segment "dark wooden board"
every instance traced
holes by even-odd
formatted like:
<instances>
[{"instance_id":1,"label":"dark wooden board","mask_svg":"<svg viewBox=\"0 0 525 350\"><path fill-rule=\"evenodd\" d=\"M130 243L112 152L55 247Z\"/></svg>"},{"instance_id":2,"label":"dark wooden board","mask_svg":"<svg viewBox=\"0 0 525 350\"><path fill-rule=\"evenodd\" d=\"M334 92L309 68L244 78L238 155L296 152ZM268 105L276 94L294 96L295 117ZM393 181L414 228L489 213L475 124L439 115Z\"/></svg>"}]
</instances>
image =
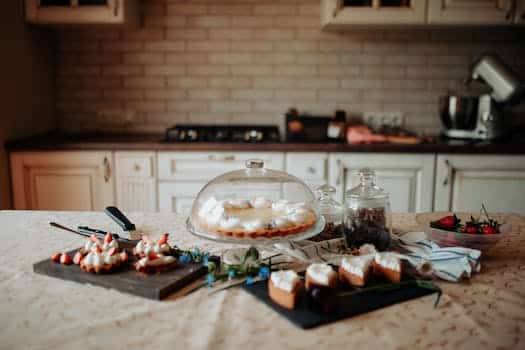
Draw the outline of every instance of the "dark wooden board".
<instances>
[{"instance_id":1,"label":"dark wooden board","mask_svg":"<svg viewBox=\"0 0 525 350\"><path fill-rule=\"evenodd\" d=\"M79 265L65 265L53 262L50 258L33 264L33 272L61 279L68 280L80 283L89 283L94 285L117 290L122 292L156 300L163 299L184 287L196 279L203 276L207 273L207 268L199 263L181 264L173 270L151 275L140 273L135 270L134 264L137 260L131 253L129 263L120 267L119 269L109 274L95 274L86 272L80 269ZM68 252L72 258L77 250Z\"/></svg>"},{"instance_id":2,"label":"dark wooden board","mask_svg":"<svg viewBox=\"0 0 525 350\"><path fill-rule=\"evenodd\" d=\"M242 288L297 326L304 329L308 329L312 328L382 308L412 299L435 293L435 291L413 285L400 285L399 289L387 291L365 291L350 296L338 297L335 310L329 313L324 313L314 309L309 304L304 290L301 292L294 310L288 310L276 304L270 299L267 288L267 281L260 281L250 285L243 285ZM337 287L341 291L351 289ZM377 283L386 283L378 281Z\"/></svg>"}]
</instances>

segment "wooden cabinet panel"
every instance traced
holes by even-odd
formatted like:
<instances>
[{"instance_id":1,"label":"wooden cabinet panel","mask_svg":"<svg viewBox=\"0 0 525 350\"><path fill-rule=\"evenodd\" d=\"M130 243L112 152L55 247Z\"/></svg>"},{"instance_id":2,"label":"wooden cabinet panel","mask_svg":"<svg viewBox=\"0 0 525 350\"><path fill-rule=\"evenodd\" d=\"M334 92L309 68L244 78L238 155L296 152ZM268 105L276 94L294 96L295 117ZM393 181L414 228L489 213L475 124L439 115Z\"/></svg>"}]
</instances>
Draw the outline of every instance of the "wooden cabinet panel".
<instances>
[{"instance_id":1,"label":"wooden cabinet panel","mask_svg":"<svg viewBox=\"0 0 525 350\"><path fill-rule=\"evenodd\" d=\"M390 195L391 208L393 212L413 212L432 211L434 176L434 155L391 154L365 154L336 154L330 155L330 181L336 188L341 201L344 197L344 191L358 184L359 179L356 173L360 168L369 167L376 172L378 185L386 190Z\"/></svg>"},{"instance_id":2,"label":"wooden cabinet panel","mask_svg":"<svg viewBox=\"0 0 525 350\"><path fill-rule=\"evenodd\" d=\"M465 211L478 212L483 202L491 212L514 212L525 214L525 156L498 156L462 155L438 155L437 160L436 185L435 192L435 209L439 211Z\"/></svg>"},{"instance_id":3,"label":"wooden cabinet panel","mask_svg":"<svg viewBox=\"0 0 525 350\"><path fill-rule=\"evenodd\" d=\"M116 194L117 204L121 210L128 212L132 211L151 212L157 211L157 198L156 159L155 152L115 152L116 176Z\"/></svg>"},{"instance_id":4,"label":"wooden cabinet panel","mask_svg":"<svg viewBox=\"0 0 525 350\"><path fill-rule=\"evenodd\" d=\"M515 23L521 25L525 25L525 0L518 0L517 3L516 14L515 19Z\"/></svg>"},{"instance_id":5,"label":"wooden cabinet panel","mask_svg":"<svg viewBox=\"0 0 525 350\"><path fill-rule=\"evenodd\" d=\"M432 0L427 4L429 5L428 14L428 23L433 24L485 24L483 25L512 23L514 19L514 13L512 12L511 3L514 0Z\"/></svg>"},{"instance_id":6,"label":"wooden cabinet panel","mask_svg":"<svg viewBox=\"0 0 525 350\"><path fill-rule=\"evenodd\" d=\"M114 205L114 183L112 154L108 152L21 152L11 154L11 165L12 183L15 209L40 210L101 210L110 205Z\"/></svg>"},{"instance_id":7,"label":"wooden cabinet panel","mask_svg":"<svg viewBox=\"0 0 525 350\"><path fill-rule=\"evenodd\" d=\"M427 0L410 0L402 3L407 5L399 6L382 6L382 2L379 0L370 1L370 6L344 6L343 1L337 0L322 0L321 5L321 18L323 29L337 29L345 26L374 24L381 25L397 25L424 24L426 19L426 12Z\"/></svg>"}]
</instances>

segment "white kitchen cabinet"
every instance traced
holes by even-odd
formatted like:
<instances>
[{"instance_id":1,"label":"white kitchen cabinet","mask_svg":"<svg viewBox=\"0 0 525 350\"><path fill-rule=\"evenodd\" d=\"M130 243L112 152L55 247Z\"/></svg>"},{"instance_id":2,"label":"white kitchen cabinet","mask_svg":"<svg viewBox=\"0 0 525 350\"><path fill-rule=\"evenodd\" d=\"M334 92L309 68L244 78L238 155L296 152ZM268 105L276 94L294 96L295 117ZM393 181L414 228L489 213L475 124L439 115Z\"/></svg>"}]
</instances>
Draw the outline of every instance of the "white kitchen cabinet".
<instances>
[{"instance_id":1,"label":"white kitchen cabinet","mask_svg":"<svg viewBox=\"0 0 525 350\"><path fill-rule=\"evenodd\" d=\"M364 167L368 167L374 170L377 176L377 184L386 190L390 195L391 208L393 212L418 212L431 211L432 207L434 180L434 172L435 156L431 154L397 154L391 153L387 154L367 153L354 154L344 153L335 153L330 155L329 162L329 169L330 183L334 185L340 195L339 199L343 200L344 191L358 184L359 178L356 174L358 170Z\"/></svg>"},{"instance_id":2,"label":"white kitchen cabinet","mask_svg":"<svg viewBox=\"0 0 525 350\"><path fill-rule=\"evenodd\" d=\"M435 24L481 25L491 25L511 24L514 20L515 12L511 5L514 0L430 0L428 3L428 24Z\"/></svg>"},{"instance_id":3,"label":"white kitchen cabinet","mask_svg":"<svg viewBox=\"0 0 525 350\"><path fill-rule=\"evenodd\" d=\"M156 157L155 152L115 152L115 159L116 202L119 208L126 212L136 211L143 212L152 212L157 211L157 192L156 169Z\"/></svg>"},{"instance_id":4,"label":"white kitchen cabinet","mask_svg":"<svg viewBox=\"0 0 525 350\"><path fill-rule=\"evenodd\" d=\"M15 209L33 210L103 210L106 206L115 205L114 196L113 157L111 152L99 151L72 151L70 152L15 152L10 155L13 195Z\"/></svg>"},{"instance_id":5,"label":"white kitchen cabinet","mask_svg":"<svg viewBox=\"0 0 525 350\"><path fill-rule=\"evenodd\" d=\"M215 177L230 171L245 169L245 162L252 158L262 159L267 169L284 170L284 153L276 152L198 152L189 151L185 152L158 152L159 210L163 212L177 212L183 214L188 214L195 197L205 184ZM245 188L246 192L270 197L280 197L282 188L257 188L252 186Z\"/></svg>"},{"instance_id":6,"label":"white kitchen cabinet","mask_svg":"<svg viewBox=\"0 0 525 350\"><path fill-rule=\"evenodd\" d=\"M328 153L312 152L295 152L286 154L286 172L299 178L309 185L313 189L317 186L328 183Z\"/></svg>"},{"instance_id":7,"label":"white kitchen cabinet","mask_svg":"<svg viewBox=\"0 0 525 350\"><path fill-rule=\"evenodd\" d=\"M140 4L138 0L25 0L26 12L26 20L31 23L45 25L86 24L137 24L139 20L139 6Z\"/></svg>"},{"instance_id":8,"label":"white kitchen cabinet","mask_svg":"<svg viewBox=\"0 0 525 350\"><path fill-rule=\"evenodd\" d=\"M479 212L482 202L490 212L514 212L525 214L525 156L481 155L437 155L437 165L435 195L435 211L460 211Z\"/></svg>"},{"instance_id":9,"label":"white kitchen cabinet","mask_svg":"<svg viewBox=\"0 0 525 350\"><path fill-rule=\"evenodd\" d=\"M347 26L356 25L368 25L372 24L381 25L402 25L425 24L427 0L411 0L389 1L380 0L358 1L321 0L321 20L323 29L336 29Z\"/></svg>"}]
</instances>

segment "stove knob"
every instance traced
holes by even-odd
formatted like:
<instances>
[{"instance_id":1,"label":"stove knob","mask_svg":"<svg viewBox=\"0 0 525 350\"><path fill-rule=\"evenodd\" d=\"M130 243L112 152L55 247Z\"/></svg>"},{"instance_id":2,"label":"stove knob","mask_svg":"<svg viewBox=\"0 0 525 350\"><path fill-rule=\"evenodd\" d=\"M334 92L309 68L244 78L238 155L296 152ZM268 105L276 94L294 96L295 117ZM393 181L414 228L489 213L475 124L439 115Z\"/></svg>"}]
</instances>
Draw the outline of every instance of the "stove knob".
<instances>
[{"instance_id":1,"label":"stove knob","mask_svg":"<svg viewBox=\"0 0 525 350\"><path fill-rule=\"evenodd\" d=\"M263 138L263 134L261 131L255 130L249 130L251 131L247 131L244 136L244 140L247 142L260 142Z\"/></svg>"},{"instance_id":2,"label":"stove knob","mask_svg":"<svg viewBox=\"0 0 525 350\"><path fill-rule=\"evenodd\" d=\"M190 129L187 132L187 139L190 141L196 141L198 137L198 134L196 130Z\"/></svg>"}]
</instances>

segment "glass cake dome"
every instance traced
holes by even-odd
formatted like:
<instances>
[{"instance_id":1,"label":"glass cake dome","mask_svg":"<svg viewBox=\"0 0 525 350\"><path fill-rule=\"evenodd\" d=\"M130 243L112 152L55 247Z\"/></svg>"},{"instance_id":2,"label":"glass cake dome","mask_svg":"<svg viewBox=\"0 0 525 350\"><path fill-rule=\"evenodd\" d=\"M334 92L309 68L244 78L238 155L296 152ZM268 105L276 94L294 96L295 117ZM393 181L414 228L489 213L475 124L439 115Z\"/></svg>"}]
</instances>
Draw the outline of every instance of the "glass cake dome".
<instances>
[{"instance_id":1,"label":"glass cake dome","mask_svg":"<svg viewBox=\"0 0 525 350\"><path fill-rule=\"evenodd\" d=\"M268 169L264 168L264 161L257 159L246 160L246 168L226 173L213 179L201 190L193 203L192 209L187 222L187 228L191 233L200 237L224 242L253 244L255 242L270 242L288 240L301 240L309 238L319 233L324 228L324 219L319 214L316 198L310 188L300 179L285 172Z\"/></svg>"}]
</instances>

